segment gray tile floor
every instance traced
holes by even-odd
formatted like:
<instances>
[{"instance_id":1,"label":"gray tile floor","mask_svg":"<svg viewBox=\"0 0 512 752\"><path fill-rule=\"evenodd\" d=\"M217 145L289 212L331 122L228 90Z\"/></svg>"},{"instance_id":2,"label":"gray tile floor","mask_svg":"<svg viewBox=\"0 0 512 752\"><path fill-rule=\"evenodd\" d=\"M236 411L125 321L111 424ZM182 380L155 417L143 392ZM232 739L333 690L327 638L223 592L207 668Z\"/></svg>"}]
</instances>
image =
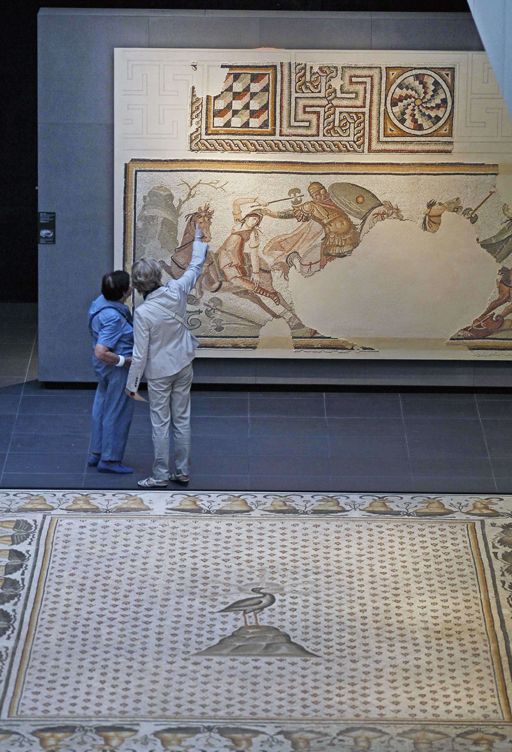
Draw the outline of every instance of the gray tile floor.
<instances>
[{"instance_id":1,"label":"gray tile floor","mask_svg":"<svg viewBox=\"0 0 512 752\"><path fill-rule=\"evenodd\" d=\"M512 493L512 391L333 391L285 389L197 389L193 393L193 471L190 489L296 491L452 493ZM136 488L136 480L150 473L152 449L147 405L137 404L125 460L136 469L134 476L106 476L86 467L93 389L47 389L36 382L36 312L33 306L11 305L0 308L0 487L35 488Z\"/></svg>"}]
</instances>

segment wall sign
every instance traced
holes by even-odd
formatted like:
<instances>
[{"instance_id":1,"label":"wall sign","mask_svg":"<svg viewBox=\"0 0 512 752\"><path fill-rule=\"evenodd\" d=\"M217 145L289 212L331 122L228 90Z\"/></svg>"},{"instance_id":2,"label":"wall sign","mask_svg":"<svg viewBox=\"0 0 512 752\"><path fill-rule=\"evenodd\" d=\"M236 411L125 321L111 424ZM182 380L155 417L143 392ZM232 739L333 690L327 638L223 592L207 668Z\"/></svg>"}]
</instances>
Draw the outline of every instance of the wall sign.
<instances>
[{"instance_id":1,"label":"wall sign","mask_svg":"<svg viewBox=\"0 0 512 752\"><path fill-rule=\"evenodd\" d=\"M56 238L56 216L55 212L39 212L38 217L38 244L55 244Z\"/></svg>"}]
</instances>

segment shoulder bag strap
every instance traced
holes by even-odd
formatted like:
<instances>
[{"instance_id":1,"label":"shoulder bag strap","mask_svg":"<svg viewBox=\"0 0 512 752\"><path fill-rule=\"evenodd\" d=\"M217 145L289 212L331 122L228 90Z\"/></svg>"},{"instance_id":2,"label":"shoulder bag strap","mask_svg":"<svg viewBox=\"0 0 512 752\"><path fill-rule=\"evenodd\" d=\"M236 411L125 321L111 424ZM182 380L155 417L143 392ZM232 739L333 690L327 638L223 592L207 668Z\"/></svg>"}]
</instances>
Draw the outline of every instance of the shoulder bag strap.
<instances>
[{"instance_id":1,"label":"shoulder bag strap","mask_svg":"<svg viewBox=\"0 0 512 752\"><path fill-rule=\"evenodd\" d=\"M164 306L156 301L152 300L150 302L157 306L162 310L166 312L170 317L176 320L186 328L189 329L188 325L184 318L180 315Z\"/></svg>"}]
</instances>

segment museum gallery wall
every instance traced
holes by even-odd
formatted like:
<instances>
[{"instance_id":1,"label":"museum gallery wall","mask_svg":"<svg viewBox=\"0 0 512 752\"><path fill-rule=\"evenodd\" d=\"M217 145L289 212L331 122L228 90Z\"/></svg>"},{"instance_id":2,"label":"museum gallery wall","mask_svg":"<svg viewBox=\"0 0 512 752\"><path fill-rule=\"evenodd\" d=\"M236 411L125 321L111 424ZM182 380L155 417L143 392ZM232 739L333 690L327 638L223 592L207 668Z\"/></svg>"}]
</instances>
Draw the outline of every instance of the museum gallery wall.
<instances>
[{"instance_id":1,"label":"museum gallery wall","mask_svg":"<svg viewBox=\"0 0 512 752\"><path fill-rule=\"evenodd\" d=\"M115 54L115 261L129 269L134 260L147 255L160 259L165 280L179 277L190 261L194 228L199 225L211 245L204 271L189 300L188 325L200 340L200 354L228 357L510 359L512 351L512 126L485 53L456 52L116 49Z\"/></svg>"}]
</instances>

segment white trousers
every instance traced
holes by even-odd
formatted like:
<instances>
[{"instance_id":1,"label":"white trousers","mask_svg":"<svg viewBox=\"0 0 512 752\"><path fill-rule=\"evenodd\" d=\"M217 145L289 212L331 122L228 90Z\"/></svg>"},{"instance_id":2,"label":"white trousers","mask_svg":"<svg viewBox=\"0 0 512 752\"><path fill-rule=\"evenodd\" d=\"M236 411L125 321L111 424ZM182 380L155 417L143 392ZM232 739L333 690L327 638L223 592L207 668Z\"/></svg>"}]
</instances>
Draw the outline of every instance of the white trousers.
<instances>
[{"instance_id":1,"label":"white trousers","mask_svg":"<svg viewBox=\"0 0 512 752\"><path fill-rule=\"evenodd\" d=\"M190 392L193 375L192 362L179 372L171 376L159 379L152 379L147 381L154 454L154 461L152 473L152 477L158 480L169 480L170 426L173 434L175 470L178 475L189 475L191 440L190 413Z\"/></svg>"}]
</instances>

